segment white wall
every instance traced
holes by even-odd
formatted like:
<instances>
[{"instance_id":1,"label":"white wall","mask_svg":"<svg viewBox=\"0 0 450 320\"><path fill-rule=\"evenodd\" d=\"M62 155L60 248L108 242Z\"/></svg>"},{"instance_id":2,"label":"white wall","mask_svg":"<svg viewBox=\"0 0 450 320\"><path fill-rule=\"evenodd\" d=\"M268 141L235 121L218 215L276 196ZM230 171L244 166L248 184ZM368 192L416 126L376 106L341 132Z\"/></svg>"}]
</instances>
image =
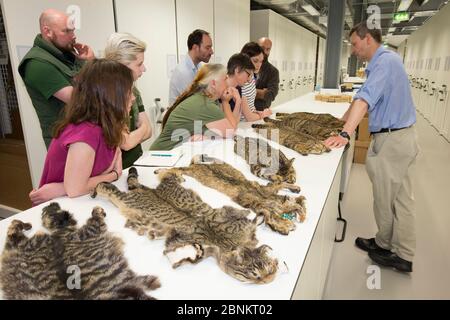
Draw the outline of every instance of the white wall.
<instances>
[{"instance_id":1,"label":"white wall","mask_svg":"<svg viewBox=\"0 0 450 320\"><path fill-rule=\"evenodd\" d=\"M226 65L230 57L234 54L239 52L245 43L249 42L250 36L250 0L175 0L176 4L177 22L178 51L180 59L187 54L187 39L189 34L196 29L202 29L210 33L212 37L214 54L210 62L220 63Z\"/></svg>"},{"instance_id":2,"label":"white wall","mask_svg":"<svg viewBox=\"0 0 450 320\"><path fill-rule=\"evenodd\" d=\"M326 39L320 38L319 41L319 45L318 64L318 75L317 84L323 87L324 75L325 58L326 52Z\"/></svg>"},{"instance_id":3,"label":"white wall","mask_svg":"<svg viewBox=\"0 0 450 320\"><path fill-rule=\"evenodd\" d=\"M399 54L402 59L403 59L405 53L406 45L406 41L405 41L401 43L397 49L397 53Z\"/></svg>"},{"instance_id":4,"label":"white wall","mask_svg":"<svg viewBox=\"0 0 450 320\"><path fill-rule=\"evenodd\" d=\"M234 54L240 52L241 48L250 40L250 0L214 0L214 45L215 56L214 61L217 63L221 63L225 65L230 57Z\"/></svg>"},{"instance_id":5,"label":"white wall","mask_svg":"<svg viewBox=\"0 0 450 320\"><path fill-rule=\"evenodd\" d=\"M275 33L275 28L269 29L269 16L270 10L258 10L254 11L251 11L250 16L250 41L256 41L260 38L269 36L270 39L275 37L274 31ZM269 35L269 31L271 32Z\"/></svg>"},{"instance_id":6,"label":"white wall","mask_svg":"<svg viewBox=\"0 0 450 320\"><path fill-rule=\"evenodd\" d=\"M39 25L38 21L40 13L47 8L53 8L65 11L69 5L78 5L81 10L81 29L76 31L77 41L88 44L93 48L97 55L103 50L106 40L114 30L114 21L112 0L62 0L58 1L44 0L37 1L21 0L2 0L1 2L12 66L22 124L33 186L38 187L46 155L46 150L37 116L23 82L18 72L18 67L22 57L33 44L34 38L39 32Z\"/></svg>"},{"instance_id":7,"label":"white wall","mask_svg":"<svg viewBox=\"0 0 450 320\"><path fill-rule=\"evenodd\" d=\"M450 5L446 5L422 27L409 36L407 43L403 42L398 50L406 50L405 59L405 65L407 72L411 78L417 79L416 84L421 83L425 88L419 88L413 87L413 97L417 109L446 139L450 141L450 108L449 95L438 94L439 89L446 84L448 92L450 82ZM431 90L435 86L435 91Z\"/></svg>"},{"instance_id":8,"label":"white wall","mask_svg":"<svg viewBox=\"0 0 450 320\"><path fill-rule=\"evenodd\" d=\"M261 37L268 37L272 40L273 45L269 61L280 71L280 89L278 95L272 105L275 106L289 100L313 90L317 45L317 35L278 14L271 10L259 10L255 11L251 11L250 26L250 37L252 41L256 41Z\"/></svg>"},{"instance_id":9,"label":"white wall","mask_svg":"<svg viewBox=\"0 0 450 320\"><path fill-rule=\"evenodd\" d=\"M177 34L178 38L178 54L180 59L187 54L188 49L187 46L187 40L190 33L196 29L202 29L214 35L214 1L208 0L176 0L176 4L177 24L178 30ZM214 36L213 38L213 47L214 45Z\"/></svg>"},{"instance_id":10,"label":"white wall","mask_svg":"<svg viewBox=\"0 0 450 320\"><path fill-rule=\"evenodd\" d=\"M147 43L147 47L144 64L147 70L139 80L137 86L141 93L144 104L149 115L153 116L149 111L154 104L154 98L161 98L161 106L167 106L168 102L168 90L172 67L176 65L177 61L177 51L175 15L175 0L154 0L150 1L134 0L116 0L116 16L118 32L129 32ZM153 134L152 138L142 144L143 149L147 150L156 138L156 134ZM164 29L164 35L160 32ZM155 119L151 119L153 124Z\"/></svg>"}]
</instances>

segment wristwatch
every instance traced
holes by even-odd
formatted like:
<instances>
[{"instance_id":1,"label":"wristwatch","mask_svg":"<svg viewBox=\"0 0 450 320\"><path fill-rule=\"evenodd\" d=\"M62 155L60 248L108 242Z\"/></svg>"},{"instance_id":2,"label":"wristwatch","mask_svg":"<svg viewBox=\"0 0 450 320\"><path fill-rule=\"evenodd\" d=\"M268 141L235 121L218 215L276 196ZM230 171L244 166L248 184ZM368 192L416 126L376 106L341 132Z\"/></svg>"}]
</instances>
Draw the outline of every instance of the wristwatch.
<instances>
[{"instance_id":1,"label":"wristwatch","mask_svg":"<svg viewBox=\"0 0 450 320\"><path fill-rule=\"evenodd\" d=\"M338 134L342 137L345 138L350 141L350 137L348 133L344 131L342 131Z\"/></svg>"}]
</instances>

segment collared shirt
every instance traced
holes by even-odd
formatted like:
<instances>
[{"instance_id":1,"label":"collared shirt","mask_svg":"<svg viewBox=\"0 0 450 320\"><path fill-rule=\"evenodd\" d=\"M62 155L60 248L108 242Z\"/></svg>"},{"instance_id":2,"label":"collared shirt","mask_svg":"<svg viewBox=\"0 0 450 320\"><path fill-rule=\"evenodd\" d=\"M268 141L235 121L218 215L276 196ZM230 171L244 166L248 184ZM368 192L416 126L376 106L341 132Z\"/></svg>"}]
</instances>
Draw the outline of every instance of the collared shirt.
<instances>
[{"instance_id":1,"label":"collared shirt","mask_svg":"<svg viewBox=\"0 0 450 320\"><path fill-rule=\"evenodd\" d=\"M169 107L173 104L178 96L185 91L192 82L201 64L201 63L195 66L190 56L186 54L186 56L177 66L173 71L170 81L169 90Z\"/></svg>"},{"instance_id":2,"label":"collared shirt","mask_svg":"<svg viewBox=\"0 0 450 320\"><path fill-rule=\"evenodd\" d=\"M355 95L353 99L362 99L367 102L369 114L369 132L375 132L379 131L383 128L388 128L392 129L408 127L412 125L416 122L416 113L414 104L412 98L410 84L400 56L396 53L386 49L381 45L375 53L366 69L367 80Z\"/></svg>"}]
</instances>

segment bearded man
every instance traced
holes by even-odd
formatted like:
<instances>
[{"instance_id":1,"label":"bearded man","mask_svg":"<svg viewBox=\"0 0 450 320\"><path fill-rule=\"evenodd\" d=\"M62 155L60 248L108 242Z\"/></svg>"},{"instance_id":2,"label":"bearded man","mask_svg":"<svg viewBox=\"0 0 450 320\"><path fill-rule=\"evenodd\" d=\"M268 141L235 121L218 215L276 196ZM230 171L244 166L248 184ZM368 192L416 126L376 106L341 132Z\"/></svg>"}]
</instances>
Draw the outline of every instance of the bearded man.
<instances>
[{"instance_id":1,"label":"bearded man","mask_svg":"<svg viewBox=\"0 0 450 320\"><path fill-rule=\"evenodd\" d=\"M89 46L76 42L74 22L66 13L53 9L47 9L40 16L39 22L40 26L40 33L36 36L32 49L28 52L19 65L19 72L24 82L40 122L43 138L48 150L52 137L53 125L59 120L65 105L69 102L72 94L72 82L75 75L79 72L85 61L95 58L93 51Z\"/></svg>"}]
</instances>

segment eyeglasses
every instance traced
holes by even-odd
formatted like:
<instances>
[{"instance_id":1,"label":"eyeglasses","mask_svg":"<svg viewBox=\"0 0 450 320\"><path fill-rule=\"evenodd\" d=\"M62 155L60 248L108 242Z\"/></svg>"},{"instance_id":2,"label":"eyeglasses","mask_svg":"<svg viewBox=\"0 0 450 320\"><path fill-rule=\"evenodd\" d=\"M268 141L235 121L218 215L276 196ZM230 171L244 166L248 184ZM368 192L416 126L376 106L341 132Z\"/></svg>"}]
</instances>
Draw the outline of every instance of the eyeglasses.
<instances>
[{"instance_id":1,"label":"eyeglasses","mask_svg":"<svg viewBox=\"0 0 450 320\"><path fill-rule=\"evenodd\" d=\"M253 72L250 72L246 70L244 70L247 74L249 78L252 77L253 77Z\"/></svg>"}]
</instances>

